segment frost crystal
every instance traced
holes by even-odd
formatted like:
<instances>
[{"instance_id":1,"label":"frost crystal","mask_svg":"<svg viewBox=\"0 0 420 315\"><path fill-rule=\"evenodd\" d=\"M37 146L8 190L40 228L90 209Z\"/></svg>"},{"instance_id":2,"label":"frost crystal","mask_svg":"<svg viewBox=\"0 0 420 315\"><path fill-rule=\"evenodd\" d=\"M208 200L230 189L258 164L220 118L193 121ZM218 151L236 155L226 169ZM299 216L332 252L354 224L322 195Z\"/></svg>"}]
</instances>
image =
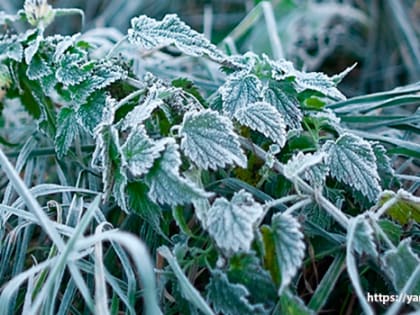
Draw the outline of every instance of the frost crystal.
<instances>
[{"instance_id":1,"label":"frost crystal","mask_svg":"<svg viewBox=\"0 0 420 315\"><path fill-rule=\"evenodd\" d=\"M249 251L254 235L253 226L263 213L263 207L259 203L255 202L251 194L242 190L235 194L230 202L224 198L218 198L213 204L208 213L208 220L207 225L209 233L215 240L218 246L228 252L236 252L242 250Z\"/></svg>"},{"instance_id":2,"label":"frost crystal","mask_svg":"<svg viewBox=\"0 0 420 315\"><path fill-rule=\"evenodd\" d=\"M130 42L138 45L147 49L158 49L170 45L174 45L185 54L196 57L206 55L218 61L222 61L226 58L222 52L218 50L216 46L210 43L210 41L201 34L193 30L187 25L179 19L177 15L171 14L165 16L161 22L143 15L137 18L132 19L131 24L132 28L128 32L128 38Z\"/></svg>"},{"instance_id":3,"label":"frost crystal","mask_svg":"<svg viewBox=\"0 0 420 315\"><path fill-rule=\"evenodd\" d=\"M234 133L231 121L225 117L212 110L207 110L199 112L192 112L186 113L180 131L182 137L181 146L184 152L195 164L204 169L215 169L234 163L242 167L246 167L247 159L240 147L237 135Z\"/></svg>"},{"instance_id":4,"label":"frost crystal","mask_svg":"<svg viewBox=\"0 0 420 315\"><path fill-rule=\"evenodd\" d=\"M377 171L376 158L372 148L368 142L357 136L351 134L345 133L338 138L335 142L329 141L323 146L323 150L328 153L326 160L327 164L330 168L331 175L340 181L349 185L364 195L371 201L375 201L381 191L379 183L379 176Z\"/></svg>"}]
</instances>

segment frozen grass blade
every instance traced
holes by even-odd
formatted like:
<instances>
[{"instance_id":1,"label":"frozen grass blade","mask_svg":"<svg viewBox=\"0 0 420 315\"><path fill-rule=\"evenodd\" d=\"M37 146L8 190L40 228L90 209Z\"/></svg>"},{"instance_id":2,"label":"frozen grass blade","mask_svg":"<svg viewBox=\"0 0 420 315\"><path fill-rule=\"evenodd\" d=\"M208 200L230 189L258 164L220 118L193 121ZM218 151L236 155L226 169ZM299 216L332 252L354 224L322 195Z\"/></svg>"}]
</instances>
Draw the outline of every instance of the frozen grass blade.
<instances>
[{"instance_id":1,"label":"frozen grass blade","mask_svg":"<svg viewBox=\"0 0 420 315\"><path fill-rule=\"evenodd\" d=\"M215 314L200 294L193 286L183 272L175 258L171 253L168 247L163 246L158 249L159 254L167 260L170 266L173 271L179 282L185 298L187 299L206 315L215 315Z\"/></svg>"},{"instance_id":2,"label":"frozen grass blade","mask_svg":"<svg viewBox=\"0 0 420 315\"><path fill-rule=\"evenodd\" d=\"M103 253L102 242L98 242L95 246L95 310L97 314L106 315L110 314L108 306L108 301L106 288L105 273L105 269L103 261ZM100 234L105 227L106 227L107 223L102 223L96 228L95 235Z\"/></svg>"},{"instance_id":3,"label":"frozen grass blade","mask_svg":"<svg viewBox=\"0 0 420 315\"><path fill-rule=\"evenodd\" d=\"M91 222L95 211L98 209L101 197L97 196L91 204L69 240L58 256L58 261L51 270L47 279L40 292L37 296L29 313L30 314L36 314L43 303L45 303L50 297L48 296L54 282L58 279L57 277L64 269L68 265L70 269L76 270L76 267L73 262L67 260L68 258L73 251L77 241L81 238ZM94 304L88 288L79 271L78 271L76 276L72 273L73 279L81 292L89 308L94 309Z\"/></svg>"}]
</instances>

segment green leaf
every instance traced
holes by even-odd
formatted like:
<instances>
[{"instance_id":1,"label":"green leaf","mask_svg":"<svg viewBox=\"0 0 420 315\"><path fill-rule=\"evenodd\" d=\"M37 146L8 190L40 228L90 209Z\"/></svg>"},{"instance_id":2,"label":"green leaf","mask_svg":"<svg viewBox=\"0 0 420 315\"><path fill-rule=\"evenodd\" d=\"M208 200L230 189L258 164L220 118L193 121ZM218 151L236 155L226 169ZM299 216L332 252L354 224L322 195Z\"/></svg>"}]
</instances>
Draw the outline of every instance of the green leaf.
<instances>
[{"instance_id":1,"label":"green leaf","mask_svg":"<svg viewBox=\"0 0 420 315\"><path fill-rule=\"evenodd\" d=\"M120 208L128 214L129 210L127 206L127 201L126 188L128 181L126 173L121 168L117 168L114 174L114 183L112 191L113 192L113 196L117 203Z\"/></svg>"},{"instance_id":2,"label":"green leaf","mask_svg":"<svg viewBox=\"0 0 420 315\"><path fill-rule=\"evenodd\" d=\"M394 178L394 171L392 165L391 159L388 156L386 150L381 144L375 143L372 145L374 154L375 154L377 167L378 169L378 173L380 177L380 181L383 187L388 189L391 188L392 183Z\"/></svg>"},{"instance_id":3,"label":"green leaf","mask_svg":"<svg viewBox=\"0 0 420 315\"><path fill-rule=\"evenodd\" d=\"M136 182L132 182L127 184L126 190L128 201L129 208L131 212L133 212L149 223L154 229L160 233L163 233L160 228L161 208L153 202L152 202L148 196L148 186L142 182L138 181Z\"/></svg>"},{"instance_id":4,"label":"green leaf","mask_svg":"<svg viewBox=\"0 0 420 315\"><path fill-rule=\"evenodd\" d=\"M374 231L368 222L368 220L364 215L360 215L350 220L350 224L356 224L353 240L347 240L353 242L352 245L355 251L360 255L364 253L372 257L377 257L378 254L374 240Z\"/></svg>"},{"instance_id":5,"label":"green leaf","mask_svg":"<svg viewBox=\"0 0 420 315\"><path fill-rule=\"evenodd\" d=\"M386 251L383 257L383 269L386 275L388 275L391 280L393 284L395 289L399 292L403 289L407 282L420 264L420 260L418 256L414 253L410 245L411 239L405 239L401 241L397 248ZM406 294L419 294L420 290L420 281L417 281L414 286ZM417 279L420 277L417 275Z\"/></svg>"},{"instance_id":6,"label":"green leaf","mask_svg":"<svg viewBox=\"0 0 420 315\"><path fill-rule=\"evenodd\" d=\"M289 84L281 83L274 81L270 81L268 87L264 91L264 100L274 106L284 118L286 125L293 129L301 129L301 123L303 115L300 109L300 105L295 92Z\"/></svg>"},{"instance_id":7,"label":"green leaf","mask_svg":"<svg viewBox=\"0 0 420 315\"><path fill-rule=\"evenodd\" d=\"M30 64L32 59L34 56L38 51L40 45L43 38L42 35L38 34L37 33L35 40L30 43L27 48L26 47L24 51L25 61L28 66Z\"/></svg>"},{"instance_id":8,"label":"green leaf","mask_svg":"<svg viewBox=\"0 0 420 315\"><path fill-rule=\"evenodd\" d=\"M326 163L330 168L331 175L341 182L347 184L366 197L371 201L375 201L381 191L379 183L379 176L377 171L376 160L372 147L368 142L357 136L351 134L345 133L338 138L335 142L329 141L323 145L323 150L329 154L326 159Z\"/></svg>"},{"instance_id":9,"label":"green leaf","mask_svg":"<svg viewBox=\"0 0 420 315\"><path fill-rule=\"evenodd\" d=\"M74 138L78 133L78 126L76 118L76 114L74 110L70 108L62 108L58 115L57 122L57 132L55 140L55 147L58 157L58 158L62 158L67 152L72 143Z\"/></svg>"},{"instance_id":10,"label":"green leaf","mask_svg":"<svg viewBox=\"0 0 420 315\"><path fill-rule=\"evenodd\" d=\"M196 100L202 105L206 105L206 101L201 94L199 90L194 84L193 82L186 78L180 78L172 81L172 85L175 87L180 88L187 93L195 97Z\"/></svg>"},{"instance_id":11,"label":"green leaf","mask_svg":"<svg viewBox=\"0 0 420 315\"><path fill-rule=\"evenodd\" d=\"M391 191L384 191L379 200L378 205L381 206L385 204L389 200L392 198L397 198L397 201L393 205L388 208L387 213L391 218L395 220L402 225L407 223L412 220L420 224L420 198L416 197L409 193L401 189L397 193L397 194Z\"/></svg>"},{"instance_id":12,"label":"green leaf","mask_svg":"<svg viewBox=\"0 0 420 315\"><path fill-rule=\"evenodd\" d=\"M190 203L195 200L212 196L210 194L197 187L196 185L179 174L179 169L181 162L178 146L172 138L167 138L167 146L161 158L156 161L146 176L145 181L149 188L149 197L153 202L164 203L171 205L180 205Z\"/></svg>"},{"instance_id":13,"label":"green leaf","mask_svg":"<svg viewBox=\"0 0 420 315\"><path fill-rule=\"evenodd\" d=\"M312 153L305 154L300 150L299 153L293 156L287 163L284 167L284 176L292 181L301 174L305 174L309 172L313 167L322 163L325 156L325 154L321 153L316 153L312 154ZM313 169L313 173L315 173L311 175L316 175L317 169ZM321 176L323 174L317 174Z\"/></svg>"},{"instance_id":14,"label":"green leaf","mask_svg":"<svg viewBox=\"0 0 420 315\"><path fill-rule=\"evenodd\" d=\"M51 74L52 72L51 68L50 68L45 60L38 54L37 54L32 58L31 62L28 67L27 71L27 75L30 80L38 80L42 78Z\"/></svg>"},{"instance_id":15,"label":"green leaf","mask_svg":"<svg viewBox=\"0 0 420 315\"><path fill-rule=\"evenodd\" d=\"M283 293L284 289L289 285L292 279L296 274L303 261L305 254L305 249L304 236L301 230L300 224L296 218L288 214L279 213L274 215L272 219L272 231L276 261L280 271L281 280L279 290L279 296Z\"/></svg>"},{"instance_id":16,"label":"green leaf","mask_svg":"<svg viewBox=\"0 0 420 315\"><path fill-rule=\"evenodd\" d=\"M243 72L237 72L230 76L227 81L220 89L220 93L222 97L223 105L223 110L229 117L233 117L238 110L246 107L250 104L260 101L261 95L262 83L256 76L251 74L247 74Z\"/></svg>"},{"instance_id":17,"label":"green leaf","mask_svg":"<svg viewBox=\"0 0 420 315\"><path fill-rule=\"evenodd\" d=\"M240 254L230 257L229 263L228 278L230 282L237 283L244 285L250 293L249 300L253 303L257 303L262 304L267 307L272 308L277 298L277 291L272 279L268 271L262 268L259 261L254 252L249 253L251 254Z\"/></svg>"},{"instance_id":18,"label":"green leaf","mask_svg":"<svg viewBox=\"0 0 420 315\"><path fill-rule=\"evenodd\" d=\"M87 61L81 58L78 54L66 54L62 56L60 62L60 66L56 72L56 77L59 82L66 86L71 85L75 85L80 83L93 74L87 70L83 69L82 64Z\"/></svg>"},{"instance_id":19,"label":"green leaf","mask_svg":"<svg viewBox=\"0 0 420 315\"><path fill-rule=\"evenodd\" d=\"M171 14L167 14L161 22L143 15L131 20L131 29L128 30L128 40L132 43L146 49L158 49L170 45L175 45L179 50L188 55L197 57L206 55L213 59L222 62L225 58L224 54L206 38L201 34L193 30L187 25L179 19L177 15Z\"/></svg>"},{"instance_id":20,"label":"green leaf","mask_svg":"<svg viewBox=\"0 0 420 315\"><path fill-rule=\"evenodd\" d=\"M263 213L263 207L253 199L252 195L244 190L242 190L234 194L233 198L229 201L222 197L215 200L208 212L206 225L209 233L216 242L219 247L229 253L233 252L237 252L241 250L245 251L249 251L252 242L254 238L254 225Z\"/></svg>"},{"instance_id":21,"label":"green leaf","mask_svg":"<svg viewBox=\"0 0 420 315\"><path fill-rule=\"evenodd\" d=\"M120 167L122 162L118 161L122 154L119 142L118 131L112 124L114 118L116 101L111 98L107 98L101 122L95 129L94 136L96 143L95 150L93 153L91 162L92 167L100 171L102 175L102 180L104 187L103 189L104 193L104 199L108 198L112 188L115 169ZM119 162L118 166L115 162Z\"/></svg>"},{"instance_id":22,"label":"green leaf","mask_svg":"<svg viewBox=\"0 0 420 315\"><path fill-rule=\"evenodd\" d=\"M148 90L148 94L143 101L127 114L122 123L122 127L124 130L130 127L133 128L147 120L151 116L153 111L163 105L162 99L158 98L157 92L155 88Z\"/></svg>"},{"instance_id":23,"label":"green leaf","mask_svg":"<svg viewBox=\"0 0 420 315\"><path fill-rule=\"evenodd\" d=\"M165 144L164 141L152 141L147 134L143 126L139 126L139 127L132 129L126 141L121 148L123 155L124 160L133 176L140 176L148 172L148 171L153 165L155 160L160 157L161 153L165 148Z\"/></svg>"},{"instance_id":24,"label":"green leaf","mask_svg":"<svg viewBox=\"0 0 420 315\"><path fill-rule=\"evenodd\" d=\"M230 283L226 275L221 271L216 269L212 271L212 276L210 281L206 288L207 292L207 300L211 302L216 313L221 313L225 315L246 315L267 314L261 304L253 305L248 301L249 292L244 285Z\"/></svg>"},{"instance_id":25,"label":"green leaf","mask_svg":"<svg viewBox=\"0 0 420 315\"><path fill-rule=\"evenodd\" d=\"M71 96L71 100L76 107L80 106L80 104L84 104L87 100L90 95L95 91L100 90L121 79L126 76L126 71L120 66L110 61L103 60L95 63L89 75L81 82L77 84L68 86Z\"/></svg>"},{"instance_id":26,"label":"green leaf","mask_svg":"<svg viewBox=\"0 0 420 315\"><path fill-rule=\"evenodd\" d=\"M310 73L296 71L295 84L295 88L299 93L306 90L310 90L318 92L332 99L341 101L347 99L336 87L336 83L333 79L322 73L314 72L308 72Z\"/></svg>"},{"instance_id":27,"label":"green leaf","mask_svg":"<svg viewBox=\"0 0 420 315\"><path fill-rule=\"evenodd\" d=\"M103 112L106 104L106 93L102 91L96 91L87 99L86 103L80 106L77 112L77 118L80 126L92 134L94 133L94 129L99 125L102 119Z\"/></svg>"},{"instance_id":28,"label":"green leaf","mask_svg":"<svg viewBox=\"0 0 420 315\"><path fill-rule=\"evenodd\" d=\"M245 107L241 108L235 113L235 117L240 123L249 127L254 130L259 131L274 142L278 143L282 148L286 141L286 127L283 118L277 110L273 106L268 103L262 102L258 102L249 105Z\"/></svg>"},{"instance_id":29,"label":"green leaf","mask_svg":"<svg viewBox=\"0 0 420 315\"><path fill-rule=\"evenodd\" d=\"M17 42L15 42L13 37L12 36L12 40L6 42L0 43L0 54L4 54L9 58L14 60L18 62L21 62L23 57L23 47L21 43Z\"/></svg>"},{"instance_id":30,"label":"green leaf","mask_svg":"<svg viewBox=\"0 0 420 315\"><path fill-rule=\"evenodd\" d=\"M219 167L225 167L226 165L235 163L242 167L246 167L246 157L242 151L236 134L234 133L231 121L225 117L212 110L205 110L200 112L187 112L184 116L183 122L179 132L182 138L181 143L181 147L185 154L198 166L204 169L216 169Z\"/></svg>"}]
</instances>

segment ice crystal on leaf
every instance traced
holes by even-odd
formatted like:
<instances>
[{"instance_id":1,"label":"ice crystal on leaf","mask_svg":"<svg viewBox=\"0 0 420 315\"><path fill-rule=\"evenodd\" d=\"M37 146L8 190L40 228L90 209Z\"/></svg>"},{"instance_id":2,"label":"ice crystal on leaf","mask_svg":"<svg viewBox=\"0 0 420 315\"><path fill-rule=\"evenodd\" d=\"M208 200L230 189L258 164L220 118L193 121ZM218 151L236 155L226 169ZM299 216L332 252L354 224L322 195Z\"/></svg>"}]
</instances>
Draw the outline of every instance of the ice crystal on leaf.
<instances>
[{"instance_id":1,"label":"ice crystal on leaf","mask_svg":"<svg viewBox=\"0 0 420 315\"><path fill-rule=\"evenodd\" d=\"M246 167L246 157L242 151L238 140L238 136L234 133L231 121L227 118L212 110L207 110L199 112L190 112L186 113L180 130L180 134L182 138L181 143L181 147L185 154L198 166L204 169L216 169L219 167L225 167L226 165L235 163L242 167Z\"/></svg>"},{"instance_id":2,"label":"ice crystal on leaf","mask_svg":"<svg viewBox=\"0 0 420 315\"><path fill-rule=\"evenodd\" d=\"M128 32L128 38L130 42L146 49L158 49L170 45L174 45L185 54L198 57L205 55L222 62L225 58L224 54L206 38L201 34L195 31L178 18L178 16L173 14L167 14L162 21L158 21L152 18L143 15L139 17L132 19L131 24L131 28Z\"/></svg>"},{"instance_id":3,"label":"ice crystal on leaf","mask_svg":"<svg viewBox=\"0 0 420 315\"><path fill-rule=\"evenodd\" d=\"M254 225L263 213L263 209L262 205L254 201L252 195L242 190L234 194L233 198L229 201L223 197L216 199L208 212L207 227L209 234L213 237L220 248L228 252L249 251L251 243L254 238Z\"/></svg>"},{"instance_id":4,"label":"ice crystal on leaf","mask_svg":"<svg viewBox=\"0 0 420 315\"><path fill-rule=\"evenodd\" d=\"M210 197L212 194L207 193L192 182L179 174L179 168L181 164L181 159L178 147L172 138L167 138L167 143L166 148L162 156L154 164L145 177L145 181L149 188L149 197L152 201L163 204L176 205L191 203L195 200Z\"/></svg>"},{"instance_id":5,"label":"ice crystal on leaf","mask_svg":"<svg viewBox=\"0 0 420 315\"><path fill-rule=\"evenodd\" d=\"M235 116L241 124L248 126L252 129L260 132L278 144L283 147L286 141L286 127L282 116L273 106L268 103L264 102L257 102L240 109L236 112Z\"/></svg>"},{"instance_id":6,"label":"ice crystal on leaf","mask_svg":"<svg viewBox=\"0 0 420 315\"><path fill-rule=\"evenodd\" d=\"M328 153L326 160L327 165L329 166L331 175L340 181L350 186L365 196L371 201L375 201L381 191L378 174L375 155L371 146L368 142L357 136L348 133L344 133L335 141L329 141L323 146L323 150Z\"/></svg>"}]
</instances>

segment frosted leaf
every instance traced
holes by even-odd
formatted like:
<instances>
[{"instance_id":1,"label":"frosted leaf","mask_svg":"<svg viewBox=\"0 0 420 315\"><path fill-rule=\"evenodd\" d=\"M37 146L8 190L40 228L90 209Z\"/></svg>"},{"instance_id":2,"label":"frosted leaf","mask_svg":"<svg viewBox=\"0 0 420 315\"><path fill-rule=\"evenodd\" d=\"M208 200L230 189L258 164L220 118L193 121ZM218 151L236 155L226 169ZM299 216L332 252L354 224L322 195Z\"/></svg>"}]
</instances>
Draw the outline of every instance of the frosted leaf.
<instances>
[{"instance_id":1,"label":"frosted leaf","mask_svg":"<svg viewBox=\"0 0 420 315\"><path fill-rule=\"evenodd\" d=\"M18 62L22 62L21 61L23 57L23 47L21 43L17 42L15 42L16 37L11 37L11 38L0 42L0 54L5 56Z\"/></svg>"},{"instance_id":2,"label":"frosted leaf","mask_svg":"<svg viewBox=\"0 0 420 315\"><path fill-rule=\"evenodd\" d=\"M123 154L124 160L127 166L131 173L135 176L140 176L146 173L152 167L155 160L160 156L162 151L165 149L165 145L163 141L154 142L150 139L146 133L146 132L143 126L132 129L125 143L121 148Z\"/></svg>"},{"instance_id":3,"label":"frosted leaf","mask_svg":"<svg viewBox=\"0 0 420 315\"><path fill-rule=\"evenodd\" d=\"M236 134L234 133L231 121L225 117L212 110L207 110L199 112L189 112L185 114L182 125L179 132L182 138L181 143L181 147L185 154L198 166L204 169L216 169L219 167L225 167L226 165L235 163L242 167L246 167L247 161L246 157L242 151Z\"/></svg>"},{"instance_id":4,"label":"frosted leaf","mask_svg":"<svg viewBox=\"0 0 420 315\"><path fill-rule=\"evenodd\" d=\"M52 72L51 68L49 66L46 61L37 54L32 58L31 62L28 67L26 73L29 79L32 80L37 80L43 77L50 75Z\"/></svg>"},{"instance_id":5,"label":"frosted leaf","mask_svg":"<svg viewBox=\"0 0 420 315\"><path fill-rule=\"evenodd\" d=\"M330 167L331 175L341 182L350 186L365 196L371 201L375 201L381 191L379 183L379 176L377 171L376 160L372 147L368 142L357 136L351 134L345 133L338 138L335 142L330 140L324 144L323 151L327 152L326 164Z\"/></svg>"},{"instance_id":6,"label":"frosted leaf","mask_svg":"<svg viewBox=\"0 0 420 315\"><path fill-rule=\"evenodd\" d=\"M131 29L128 30L128 40L132 43L147 49L158 49L170 45L175 45L179 50L188 55L197 57L206 55L216 60L221 61L225 60L224 54L203 35L192 29L182 21L175 14L167 14L161 22L143 15L131 20Z\"/></svg>"},{"instance_id":7,"label":"frosted leaf","mask_svg":"<svg viewBox=\"0 0 420 315\"><path fill-rule=\"evenodd\" d=\"M78 84L86 79L92 75L88 70L83 69L81 63L85 62L85 60L80 58L79 54L65 54L60 61L60 66L56 72L56 76L57 80L65 85L65 86Z\"/></svg>"},{"instance_id":8,"label":"frosted leaf","mask_svg":"<svg viewBox=\"0 0 420 315\"><path fill-rule=\"evenodd\" d=\"M121 155L117 129L113 126L107 125L99 125L95 133L96 143L95 150L93 154L91 163L92 167L98 170L102 173L102 178L104 195L104 199L108 198L112 188L114 175L113 172L113 163L112 156L113 152L117 152L117 154Z\"/></svg>"},{"instance_id":9,"label":"frosted leaf","mask_svg":"<svg viewBox=\"0 0 420 315\"><path fill-rule=\"evenodd\" d=\"M239 69L243 69L244 70L240 72L244 74L248 74L256 67L257 63L261 63L261 60L259 56L253 52L249 51L244 54L232 55L228 57L228 60L230 64Z\"/></svg>"},{"instance_id":10,"label":"frosted leaf","mask_svg":"<svg viewBox=\"0 0 420 315\"><path fill-rule=\"evenodd\" d=\"M93 69L87 73L87 77L81 82L75 85L68 86L68 89L71 95L72 102L77 108L80 104L84 104L92 93L98 90L102 89L119 80L124 78L128 74L121 66L114 64L110 61L103 60L97 62L93 65Z\"/></svg>"},{"instance_id":11,"label":"frosted leaf","mask_svg":"<svg viewBox=\"0 0 420 315\"><path fill-rule=\"evenodd\" d=\"M225 84L220 88L220 92L222 97L223 105L223 111L231 117L240 109L257 102L260 101L260 97L262 86L261 81L254 75L248 75L244 72L239 72L230 76Z\"/></svg>"},{"instance_id":12,"label":"frosted leaf","mask_svg":"<svg viewBox=\"0 0 420 315\"><path fill-rule=\"evenodd\" d=\"M283 214L279 213L274 215L272 219L272 223L273 237L277 261L277 263L280 269L281 277L281 281L279 291L279 295L281 295L284 289L288 286L302 264L305 253L305 249L304 236L300 229L300 224L296 218L288 214Z\"/></svg>"},{"instance_id":13,"label":"frosted leaf","mask_svg":"<svg viewBox=\"0 0 420 315\"><path fill-rule=\"evenodd\" d=\"M178 146L172 138L167 138L167 146L161 158L156 161L146 176L145 181L149 188L148 196L152 201L163 204L165 203L171 205L180 205L193 202L195 200L211 197L211 195L198 187L192 182L183 177L179 173L179 168L181 164L181 160Z\"/></svg>"},{"instance_id":14,"label":"frosted leaf","mask_svg":"<svg viewBox=\"0 0 420 315\"><path fill-rule=\"evenodd\" d=\"M270 81L268 87L264 91L264 100L274 106L281 114L284 118L286 125L293 129L301 129L301 123L303 116L302 111L301 113L299 102L295 95L296 93L289 85L272 81Z\"/></svg>"},{"instance_id":15,"label":"frosted leaf","mask_svg":"<svg viewBox=\"0 0 420 315\"><path fill-rule=\"evenodd\" d=\"M274 60L270 59L267 55L263 54L263 60L270 66L271 70L271 76L274 80L281 81L282 81L288 78L296 76L295 75L295 70L292 62L288 61L284 59Z\"/></svg>"},{"instance_id":16,"label":"frosted leaf","mask_svg":"<svg viewBox=\"0 0 420 315\"><path fill-rule=\"evenodd\" d=\"M65 52L71 47L76 44L76 40L80 37L80 33L78 33L72 36L67 36L59 41L57 45L53 56L53 60L56 62L58 62Z\"/></svg>"},{"instance_id":17,"label":"frosted leaf","mask_svg":"<svg viewBox=\"0 0 420 315\"><path fill-rule=\"evenodd\" d=\"M385 273L391 280L395 289L399 292L403 289L407 282L413 275L420 263L420 260L418 256L413 250L410 244L411 240L412 239L408 238L400 242L397 248L386 251L383 257L383 269ZM419 294L420 290L420 283L418 280L406 294Z\"/></svg>"},{"instance_id":18,"label":"frosted leaf","mask_svg":"<svg viewBox=\"0 0 420 315\"><path fill-rule=\"evenodd\" d=\"M106 100L106 105L103 111L101 121L94 130L94 137L96 141L96 145L92 157L91 164L93 168L102 172L102 181L104 185L105 199L111 191L113 174L113 170L111 154L116 152L120 156L122 156L121 148L119 143L118 130L112 124L114 119L116 102L114 98L108 97Z\"/></svg>"},{"instance_id":19,"label":"frosted leaf","mask_svg":"<svg viewBox=\"0 0 420 315\"><path fill-rule=\"evenodd\" d=\"M382 187L387 188L391 188L393 179L395 175L394 170L392 166L392 162L390 158L388 157L386 149L381 144L377 143L372 143L373 150L376 158L376 162L378 169L378 174L379 174Z\"/></svg>"},{"instance_id":20,"label":"frosted leaf","mask_svg":"<svg viewBox=\"0 0 420 315\"><path fill-rule=\"evenodd\" d=\"M347 241L352 241L352 246L359 255L361 255L364 253L369 255L375 258L378 254L374 240L374 231L369 223L368 218L362 215L357 216L357 217L350 220L350 225L355 225L354 230L355 228L354 239Z\"/></svg>"},{"instance_id":21,"label":"frosted leaf","mask_svg":"<svg viewBox=\"0 0 420 315\"><path fill-rule=\"evenodd\" d=\"M41 42L43 38L42 35L40 35L38 34L33 42L30 43L24 51L25 61L28 65L31 63L32 59L37 52L39 48Z\"/></svg>"},{"instance_id":22,"label":"frosted leaf","mask_svg":"<svg viewBox=\"0 0 420 315\"><path fill-rule=\"evenodd\" d=\"M106 105L106 93L103 91L96 91L87 99L86 103L80 106L77 112L77 117L79 125L86 130L92 135L97 125L101 123L102 119L103 112Z\"/></svg>"},{"instance_id":23,"label":"frosted leaf","mask_svg":"<svg viewBox=\"0 0 420 315\"><path fill-rule=\"evenodd\" d=\"M316 91L326 96L335 100L345 100L346 98L336 87L336 83L334 80L323 73L313 72L297 72L296 70L295 88L298 92L302 92L306 90L311 90Z\"/></svg>"},{"instance_id":24,"label":"frosted leaf","mask_svg":"<svg viewBox=\"0 0 420 315\"><path fill-rule=\"evenodd\" d=\"M209 233L220 248L230 253L241 251L249 251L252 242L254 238L254 225L263 213L263 209L262 205L254 201L252 195L244 190L242 190L234 194L233 198L229 201L222 197L215 200L208 212L207 218L207 228Z\"/></svg>"},{"instance_id":25,"label":"frosted leaf","mask_svg":"<svg viewBox=\"0 0 420 315\"><path fill-rule=\"evenodd\" d=\"M76 114L73 109L69 108L62 108L58 115L57 122L57 131L55 139L55 149L59 158L62 158L67 152L72 143L74 138L78 132L78 125L76 117Z\"/></svg>"},{"instance_id":26,"label":"frosted leaf","mask_svg":"<svg viewBox=\"0 0 420 315\"><path fill-rule=\"evenodd\" d=\"M122 123L122 129L124 130L130 127L134 127L142 123L149 118L154 110L163 105L163 101L159 98L158 99L155 92L151 92L144 100L141 104L137 105L134 109L130 111L124 119Z\"/></svg>"},{"instance_id":27,"label":"frosted leaf","mask_svg":"<svg viewBox=\"0 0 420 315\"><path fill-rule=\"evenodd\" d=\"M322 187L326 184L325 183L326 178L329 173L329 167L323 163L319 163L308 168L303 174L304 179L308 180L312 187L321 189L322 191Z\"/></svg>"},{"instance_id":28,"label":"frosted leaf","mask_svg":"<svg viewBox=\"0 0 420 315\"><path fill-rule=\"evenodd\" d=\"M313 153L304 154L303 152L299 152L299 153L293 156L287 163L284 168L284 176L287 178L292 180L299 175L308 170L313 166L321 163L325 157L326 153L319 153L311 154Z\"/></svg>"},{"instance_id":29,"label":"frosted leaf","mask_svg":"<svg viewBox=\"0 0 420 315\"><path fill-rule=\"evenodd\" d=\"M236 284L229 282L228 277L220 270L217 269L212 271L212 276L210 281L206 288L207 292L207 298L211 303L217 314L234 315L259 315L267 313L261 304L252 305L248 300L249 292L245 286L241 284Z\"/></svg>"},{"instance_id":30,"label":"frosted leaf","mask_svg":"<svg viewBox=\"0 0 420 315\"><path fill-rule=\"evenodd\" d=\"M235 113L235 117L240 123L249 127L252 129L260 132L278 144L283 147L286 141L286 127L283 118L277 110L273 106L268 103L262 102L258 102L249 105L240 109Z\"/></svg>"},{"instance_id":31,"label":"frosted leaf","mask_svg":"<svg viewBox=\"0 0 420 315\"><path fill-rule=\"evenodd\" d=\"M128 183L128 181L127 176L123 169L119 168L115 171L114 178L114 183L112 191L113 195L113 196L119 207L127 213L128 213L126 188Z\"/></svg>"}]
</instances>

